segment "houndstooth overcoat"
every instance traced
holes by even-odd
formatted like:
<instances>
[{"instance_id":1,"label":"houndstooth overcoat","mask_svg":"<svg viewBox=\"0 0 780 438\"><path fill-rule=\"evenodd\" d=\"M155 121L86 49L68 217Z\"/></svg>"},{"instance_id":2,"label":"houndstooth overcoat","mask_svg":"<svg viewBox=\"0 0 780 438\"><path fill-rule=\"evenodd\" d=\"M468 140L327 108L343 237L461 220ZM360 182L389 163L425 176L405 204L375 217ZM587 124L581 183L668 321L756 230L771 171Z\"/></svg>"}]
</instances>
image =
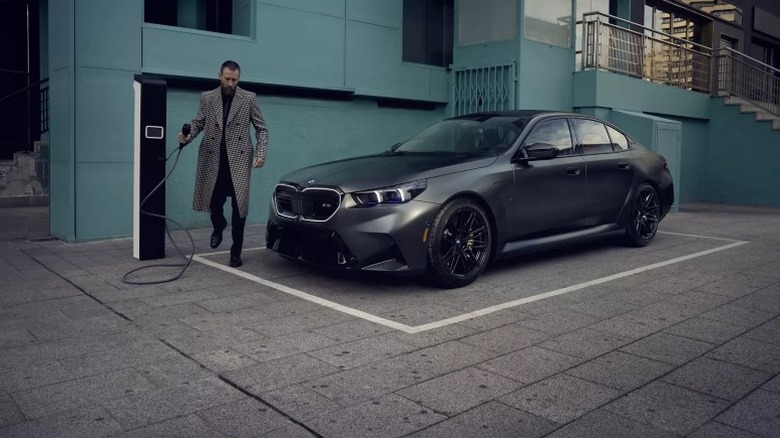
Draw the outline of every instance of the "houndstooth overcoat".
<instances>
[{"instance_id":1,"label":"houndstooth overcoat","mask_svg":"<svg viewBox=\"0 0 780 438\"><path fill-rule=\"evenodd\" d=\"M248 216L250 188L250 178L254 156L259 157L265 161L268 141L268 133L263 116L257 104L256 94L237 87L229 112L225 134L228 161L241 218ZM194 211L210 212L210 202L219 171L220 145L222 134L223 108L220 88L202 93L198 111L194 119L190 122L191 128L187 143L191 142L202 130L204 135L199 148L193 203ZM250 123L254 126L257 140L257 149L253 148L249 127Z\"/></svg>"}]
</instances>

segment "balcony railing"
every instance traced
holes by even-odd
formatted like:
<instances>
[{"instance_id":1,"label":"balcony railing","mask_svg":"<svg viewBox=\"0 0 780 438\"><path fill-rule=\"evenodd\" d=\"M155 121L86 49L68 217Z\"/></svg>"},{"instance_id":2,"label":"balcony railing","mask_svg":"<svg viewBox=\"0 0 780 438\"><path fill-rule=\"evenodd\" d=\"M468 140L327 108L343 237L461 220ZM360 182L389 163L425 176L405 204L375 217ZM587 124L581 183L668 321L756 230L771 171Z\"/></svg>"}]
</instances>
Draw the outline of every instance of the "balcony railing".
<instances>
[{"instance_id":1,"label":"balcony railing","mask_svg":"<svg viewBox=\"0 0 780 438\"><path fill-rule=\"evenodd\" d=\"M780 116L780 69L775 68L729 48L717 49L715 54L716 82L713 91L719 95L735 96L747 101L760 108L775 115Z\"/></svg>"},{"instance_id":2,"label":"balcony railing","mask_svg":"<svg viewBox=\"0 0 780 438\"><path fill-rule=\"evenodd\" d=\"M650 81L692 90L709 93L711 89L711 68L712 52L710 48L606 14L594 12L585 14L581 23L583 27L582 50L582 69L602 69L632 76Z\"/></svg>"}]
</instances>

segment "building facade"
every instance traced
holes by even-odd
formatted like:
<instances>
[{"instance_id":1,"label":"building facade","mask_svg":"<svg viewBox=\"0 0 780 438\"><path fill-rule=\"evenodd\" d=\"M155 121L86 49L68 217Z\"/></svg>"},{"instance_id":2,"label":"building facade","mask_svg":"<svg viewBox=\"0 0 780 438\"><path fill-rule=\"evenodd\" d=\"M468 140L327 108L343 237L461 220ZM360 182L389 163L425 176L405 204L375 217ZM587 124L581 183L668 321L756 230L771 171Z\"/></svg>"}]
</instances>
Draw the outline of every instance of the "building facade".
<instances>
[{"instance_id":1,"label":"building facade","mask_svg":"<svg viewBox=\"0 0 780 438\"><path fill-rule=\"evenodd\" d=\"M780 50L780 4L771 0L717 2L655 0L281 0L41 0L41 76L49 79L51 234L66 241L83 241L130 235L132 230L133 144L133 79L136 74L158 75L168 82L167 144L170 152L177 148L174 133L195 115L200 92L216 87L220 63L231 58L241 65L241 85L255 92L271 133L267 165L254 173L249 222L265 222L272 188L281 175L293 169L322 161L382 151L442 118L469 112L503 109L541 109L585 112L611 120L649 147L666 155L674 169L680 202L706 201L780 206L780 125L756 120L756 113L745 113L728 102L746 102L769 114L779 86L774 83ZM208 216L191 211L197 142L186 148L167 186L167 213L186 227L208 227ZM736 70L742 51L763 73L750 83L751 89L739 88L748 70Z\"/></svg>"}]
</instances>

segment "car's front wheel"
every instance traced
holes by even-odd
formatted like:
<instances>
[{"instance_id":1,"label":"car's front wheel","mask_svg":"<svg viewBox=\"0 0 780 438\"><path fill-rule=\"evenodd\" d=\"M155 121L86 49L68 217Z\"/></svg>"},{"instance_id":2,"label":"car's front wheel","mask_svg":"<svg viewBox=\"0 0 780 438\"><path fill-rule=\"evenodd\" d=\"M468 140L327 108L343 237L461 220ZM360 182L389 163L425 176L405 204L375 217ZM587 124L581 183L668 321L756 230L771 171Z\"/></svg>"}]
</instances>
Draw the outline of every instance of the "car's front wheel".
<instances>
[{"instance_id":1,"label":"car's front wheel","mask_svg":"<svg viewBox=\"0 0 780 438\"><path fill-rule=\"evenodd\" d=\"M653 187L647 183L643 183L637 189L631 208L631 212L630 221L626 230L625 236L628 243L633 246L646 246L655 237L660 219L660 201L657 193Z\"/></svg>"},{"instance_id":2,"label":"car's front wheel","mask_svg":"<svg viewBox=\"0 0 780 438\"><path fill-rule=\"evenodd\" d=\"M484 209L477 203L467 198L459 198L451 201L444 205L437 215L432 226L427 249L428 255L429 273L439 285L450 288L462 287L471 283L483 272L489 260L492 244L492 238L490 222Z\"/></svg>"}]
</instances>

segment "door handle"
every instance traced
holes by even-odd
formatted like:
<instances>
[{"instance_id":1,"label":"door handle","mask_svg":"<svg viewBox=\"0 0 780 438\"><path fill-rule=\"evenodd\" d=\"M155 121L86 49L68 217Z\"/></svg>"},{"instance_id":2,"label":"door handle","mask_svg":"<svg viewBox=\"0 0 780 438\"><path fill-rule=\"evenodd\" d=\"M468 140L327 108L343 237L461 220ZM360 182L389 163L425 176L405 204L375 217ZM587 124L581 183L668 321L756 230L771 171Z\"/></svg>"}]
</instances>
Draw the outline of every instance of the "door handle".
<instances>
[{"instance_id":1,"label":"door handle","mask_svg":"<svg viewBox=\"0 0 780 438\"><path fill-rule=\"evenodd\" d=\"M569 175L579 175L581 171L581 168L579 167L569 167L566 169L566 173Z\"/></svg>"},{"instance_id":2,"label":"door handle","mask_svg":"<svg viewBox=\"0 0 780 438\"><path fill-rule=\"evenodd\" d=\"M619 162L618 164L618 168L623 170L627 170L631 168L630 167L629 163L625 162Z\"/></svg>"}]
</instances>

